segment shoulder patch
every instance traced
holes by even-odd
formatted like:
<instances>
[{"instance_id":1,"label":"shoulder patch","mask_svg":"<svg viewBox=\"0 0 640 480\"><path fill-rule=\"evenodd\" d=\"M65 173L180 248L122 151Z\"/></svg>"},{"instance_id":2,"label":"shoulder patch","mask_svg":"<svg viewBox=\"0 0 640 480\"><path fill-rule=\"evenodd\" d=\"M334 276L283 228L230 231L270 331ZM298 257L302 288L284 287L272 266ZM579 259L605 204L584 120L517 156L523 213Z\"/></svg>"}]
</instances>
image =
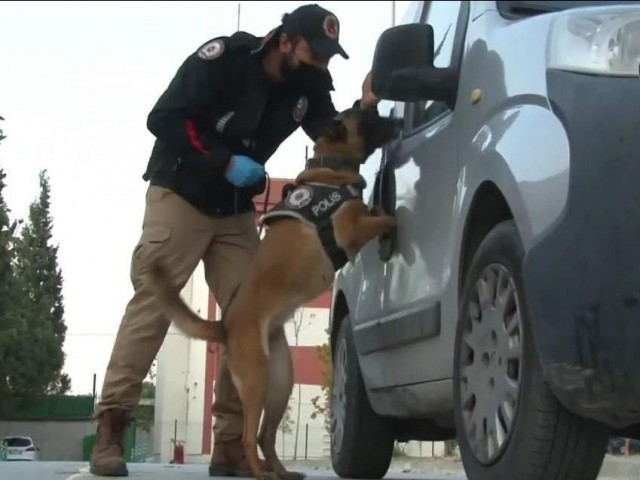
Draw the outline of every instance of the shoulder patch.
<instances>
[{"instance_id":1,"label":"shoulder patch","mask_svg":"<svg viewBox=\"0 0 640 480\"><path fill-rule=\"evenodd\" d=\"M217 58L221 56L224 52L226 48L225 40L221 39L215 39L206 43L198 49L197 55L201 58L205 60L212 60Z\"/></svg>"},{"instance_id":2,"label":"shoulder patch","mask_svg":"<svg viewBox=\"0 0 640 480\"><path fill-rule=\"evenodd\" d=\"M305 207L312 201L313 197L313 191L310 187L302 185L303 186L299 186L289 193L285 201L285 205L290 208L296 209L300 209Z\"/></svg>"},{"instance_id":3,"label":"shoulder patch","mask_svg":"<svg viewBox=\"0 0 640 480\"><path fill-rule=\"evenodd\" d=\"M307 112L309 104L308 100L306 96L301 96L298 100L293 110L293 117L296 122L300 123L303 118Z\"/></svg>"}]
</instances>

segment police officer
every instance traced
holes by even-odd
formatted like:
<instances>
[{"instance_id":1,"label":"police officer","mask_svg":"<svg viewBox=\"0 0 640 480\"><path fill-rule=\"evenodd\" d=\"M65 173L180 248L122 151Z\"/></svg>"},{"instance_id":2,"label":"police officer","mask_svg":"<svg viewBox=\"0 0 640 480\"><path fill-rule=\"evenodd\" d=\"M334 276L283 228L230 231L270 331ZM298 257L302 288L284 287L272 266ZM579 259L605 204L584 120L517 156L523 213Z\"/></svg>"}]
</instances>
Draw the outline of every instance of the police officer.
<instances>
[{"instance_id":1,"label":"police officer","mask_svg":"<svg viewBox=\"0 0 640 480\"><path fill-rule=\"evenodd\" d=\"M247 272L258 244L253 197L265 189L265 163L283 142L300 126L312 140L337 112L331 100L332 82L327 63L336 54L349 58L339 42L340 24L335 15L316 4L303 6L283 16L281 24L263 39L241 32L208 41L186 58L148 116L147 127L156 137L144 179L149 181L141 236L133 251L130 272L134 293L126 307L104 379L101 400L96 410L98 434L91 458L91 472L97 475L124 476L128 474L123 454L124 435L131 411L139 401L142 383L168 331L169 323L155 308L153 294L144 281L145 270L151 262L160 259L171 272L174 284L182 289L202 259L207 283L221 307L225 308L234 289ZM211 476L251 476L241 443L243 420L240 400L223 358L216 376L214 414L214 445L209 472ZM372 93L368 75L363 85L362 105L375 108L378 101Z\"/></svg>"}]
</instances>

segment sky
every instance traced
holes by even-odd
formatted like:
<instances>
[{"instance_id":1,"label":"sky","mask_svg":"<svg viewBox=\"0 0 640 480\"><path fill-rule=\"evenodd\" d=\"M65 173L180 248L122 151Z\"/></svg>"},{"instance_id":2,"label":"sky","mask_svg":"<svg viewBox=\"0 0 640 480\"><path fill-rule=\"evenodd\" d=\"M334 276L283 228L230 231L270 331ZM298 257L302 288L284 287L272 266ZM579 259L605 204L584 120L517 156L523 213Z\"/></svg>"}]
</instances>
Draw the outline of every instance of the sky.
<instances>
[{"instance_id":1,"label":"sky","mask_svg":"<svg viewBox=\"0 0 640 480\"><path fill-rule=\"evenodd\" d=\"M5 196L13 218L27 218L29 204L38 196L38 171L48 169L52 189L53 243L59 245L59 262L64 278L65 318L68 330L64 348L66 355L65 371L72 377L72 394L90 394L95 373L99 392L123 311L133 292L129 277L131 252L140 236L147 183L141 180L155 139L146 128L146 117L184 59L206 41L217 36L230 35L236 30L238 2L212 1L115 2L4 2L0 3L0 115L6 119L0 125L7 137L0 146L0 164L7 174ZM341 24L341 43L351 58L334 57L329 66L336 90L332 96L337 109L348 108L360 96L362 81L370 68L375 45L380 33L392 24L392 1L362 2L330 1L317 3L335 13ZM261 37L277 25L282 15L307 2L241 2L240 29ZM293 177L304 167L304 148L312 145L301 129L289 138L266 164L271 177ZM396 2L396 20L401 19L410 2Z\"/></svg>"}]
</instances>

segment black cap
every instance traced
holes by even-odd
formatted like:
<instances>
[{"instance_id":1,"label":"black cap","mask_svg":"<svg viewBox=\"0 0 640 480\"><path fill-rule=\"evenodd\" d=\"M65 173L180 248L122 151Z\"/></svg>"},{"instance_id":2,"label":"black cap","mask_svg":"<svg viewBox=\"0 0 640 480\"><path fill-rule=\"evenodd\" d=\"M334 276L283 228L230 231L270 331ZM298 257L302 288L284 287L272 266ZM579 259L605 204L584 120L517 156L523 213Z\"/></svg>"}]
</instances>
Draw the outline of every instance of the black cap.
<instances>
[{"instance_id":1,"label":"black cap","mask_svg":"<svg viewBox=\"0 0 640 480\"><path fill-rule=\"evenodd\" d=\"M340 25L339 21L333 13L323 8L316 4L309 4L300 7L290 13L284 15L282 21L281 32L290 35L299 35L305 39L314 53L331 58L334 54L340 54L344 59L350 58L339 43Z\"/></svg>"}]
</instances>

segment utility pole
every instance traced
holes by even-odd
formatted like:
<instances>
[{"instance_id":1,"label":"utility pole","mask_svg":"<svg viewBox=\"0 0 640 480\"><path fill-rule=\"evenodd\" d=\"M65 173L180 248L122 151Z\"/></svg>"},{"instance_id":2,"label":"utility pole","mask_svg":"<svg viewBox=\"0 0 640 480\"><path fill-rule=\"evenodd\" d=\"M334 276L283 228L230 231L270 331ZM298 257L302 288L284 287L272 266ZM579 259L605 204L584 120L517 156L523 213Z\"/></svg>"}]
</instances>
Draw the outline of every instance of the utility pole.
<instances>
[{"instance_id":1,"label":"utility pole","mask_svg":"<svg viewBox=\"0 0 640 480\"><path fill-rule=\"evenodd\" d=\"M241 8L241 4L242 3L238 2L237 15L237 31L241 30L240 29L240 24Z\"/></svg>"},{"instance_id":2,"label":"utility pole","mask_svg":"<svg viewBox=\"0 0 640 480\"><path fill-rule=\"evenodd\" d=\"M392 17L391 22L391 26L394 27L396 22L396 2L393 0L391 2Z\"/></svg>"}]
</instances>

